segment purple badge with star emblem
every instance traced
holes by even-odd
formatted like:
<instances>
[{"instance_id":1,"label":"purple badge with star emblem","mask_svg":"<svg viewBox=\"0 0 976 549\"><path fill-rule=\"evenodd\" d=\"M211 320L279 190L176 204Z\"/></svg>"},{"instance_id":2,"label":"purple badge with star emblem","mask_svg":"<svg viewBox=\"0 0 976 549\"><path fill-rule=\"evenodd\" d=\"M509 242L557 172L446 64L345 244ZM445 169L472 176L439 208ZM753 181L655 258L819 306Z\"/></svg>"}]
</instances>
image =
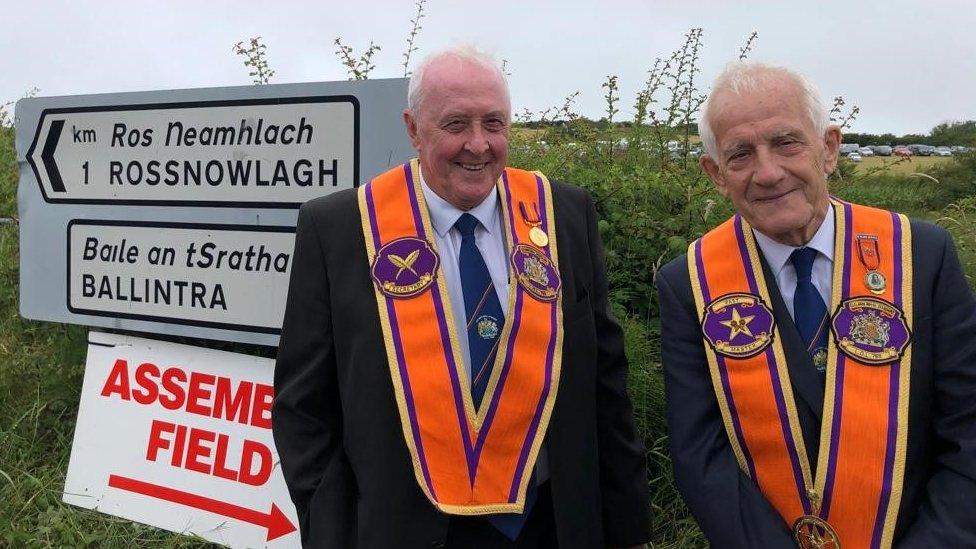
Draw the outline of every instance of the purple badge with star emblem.
<instances>
[{"instance_id":1,"label":"purple badge with star emblem","mask_svg":"<svg viewBox=\"0 0 976 549\"><path fill-rule=\"evenodd\" d=\"M839 349L851 358L862 363L872 365L885 365L900 359L911 340L911 332L905 320L903 312L891 303L874 297L856 297L843 300L833 318L831 324Z\"/></svg>"},{"instance_id":2,"label":"purple badge with star emblem","mask_svg":"<svg viewBox=\"0 0 976 549\"><path fill-rule=\"evenodd\" d=\"M730 293L716 299L706 306L702 326L702 333L716 353L731 358L743 359L753 356L763 351L773 340L775 325L772 312L758 296L745 293Z\"/></svg>"},{"instance_id":3,"label":"purple badge with star emblem","mask_svg":"<svg viewBox=\"0 0 976 549\"><path fill-rule=\"evenodd\" d=\"M371 270L371 275L379 290L385 295L395 298L406 298L415 296L426 290L434 281L439 263L439 257L427 241L413 237L404 237L392 241L383 246L377 252Z\"/></svg>"}]
</instances>

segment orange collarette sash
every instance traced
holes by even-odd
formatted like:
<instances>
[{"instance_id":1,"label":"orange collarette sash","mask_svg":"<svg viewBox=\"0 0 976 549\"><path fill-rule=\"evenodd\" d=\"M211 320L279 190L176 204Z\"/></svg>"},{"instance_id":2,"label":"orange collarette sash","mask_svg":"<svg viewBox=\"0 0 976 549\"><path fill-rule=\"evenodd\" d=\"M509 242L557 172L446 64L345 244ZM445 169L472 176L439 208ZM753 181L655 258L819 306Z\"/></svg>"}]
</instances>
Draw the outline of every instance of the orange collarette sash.
<instances>
[{"instance_id":1,"label":"orange collarette sash","mask_svg":"<svg viewBox=\"0 0 976 549\"><path fill-rule=\"evenodd\" d=\"M550 184L543 174L507 168L497 183L512 276L508 296L508 308L491 377L480 408L476 410L471 397L469 379L462 360L448 294L420 181L416 159L381 175L359 189L359 207L380 319L404 437L413 461L417 482L430 501L443 512L462 515L522 512L527 488L555 401L560 372L563 332L556 236ZM539 211L529 219L525 211Z\"/></svg>"},{"instance_id":2,"label":"orange collarette sash","mask_svg":"<svg viewBox=\"0 0 976 549\"><path fill-rule=\"evenodd\" d=\"M689 246L688 264L713 385L730 443L741 469L749 475L787 523L801 547L890 548L902 491L906 453L912 317L912 261L910 224L903 215L833 200L836 224L827 372L818 462L813 475L800 427L784 349L776 326L753 232L747 222L738 214Z\"/></svg>"}]
</instances>

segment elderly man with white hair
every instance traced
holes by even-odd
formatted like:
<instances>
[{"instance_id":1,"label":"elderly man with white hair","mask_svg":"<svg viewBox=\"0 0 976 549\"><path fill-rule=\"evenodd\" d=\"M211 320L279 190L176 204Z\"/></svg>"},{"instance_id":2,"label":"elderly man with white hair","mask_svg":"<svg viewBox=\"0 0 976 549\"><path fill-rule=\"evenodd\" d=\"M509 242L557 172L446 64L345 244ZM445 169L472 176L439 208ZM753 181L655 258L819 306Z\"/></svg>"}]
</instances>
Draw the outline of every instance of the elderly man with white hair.
<instances>
[{"instance_id":1,"label":"elderly man with white hair","mask_svg":"<svg viewBox=\"0 0 976 549\"><path fill-rule=\"evenodd\" d=\"M827 176L836 168L841 131L832 125L813 85L785 68L742 62L729 65L717 80L698 124L706 152L699 161L720 194L731 200L737 214L689 245L688 253L661 269L658 279L670 439L676 482L686 502L714 547L803 547L807 548L976 547L976 305L948 232L895 213L839 200L828 193Z\"/></svg>"},{"instance_id":2,"label":"elderly man with white hair","mask_svg":"<svg viewBox=\"0 0 976 549\"><path fill-rule=\"evenodd\" d=\"M609 311L602 249L593 202L582 189L548 180L543 174L506 167L511 106L505 77L490 57L470 47L458 47L427 57L412 76L404 122L419 158L394 168L358 188L308 202L299 213L294 260L276 369L273 431L284 475L299 515L303 545L310 547L594 548L636 546L649 540L650 512L644 450L635 429L626 387L627 367L621 330Z\"/></svg>"}]
</instances>

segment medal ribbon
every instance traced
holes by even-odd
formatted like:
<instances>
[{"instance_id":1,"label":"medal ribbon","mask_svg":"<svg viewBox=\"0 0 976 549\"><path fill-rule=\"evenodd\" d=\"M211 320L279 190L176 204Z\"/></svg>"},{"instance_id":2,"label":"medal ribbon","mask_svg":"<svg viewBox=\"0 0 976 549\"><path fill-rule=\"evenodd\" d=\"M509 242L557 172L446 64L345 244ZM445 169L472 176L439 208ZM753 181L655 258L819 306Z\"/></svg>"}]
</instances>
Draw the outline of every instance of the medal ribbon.
<instances>
[{"instance_id":1,"label":"medal ribbon","mask_svg":"<svg viewBox=\"0 0 976 549\"><path fill-rule=\"evenodd\" d=\"M912 317L911 286L911 238L909 221L902 215L834 200L836 231L833 283L830 310L835 311L833 329L828 346L826 390L817 469L813 478L800 426L782 342L771 325L771 342L750 357L729 356L708 337L710 306L729 294L749 294L767 306L772 302L763 274L757 246L750 225L738 214L689 246L688 261L693 292L700 314L709 369L728 437L741 469L749 475L789 526L802 516L816 516L830 524L845 547L890 548L903 482L907 433L908 387L911 349L906 340L898 356L883 365L872 365L838 350L839 319L858 315L866 309L851 308L849 299L870 296L882 299L884 314L896 310L902 317L880 315L895 334L899 320L908 332ZM853 234L876 234L878 265L871 265L893 282L878 296L860 284L869 268L865 261L854 261L853 252L860 247ZM839 337L849 339L854 336L842 330ZM878 318L869 315L860 320Z\"/></svg>"},{"instance_id":2,"label":"medal ribbon","mask_svg":"<svg viewBox=\"0 0 976 549\"><path fill-rule=\"evenodd\" d=\"M446 283L438 267L431 287L407 298L384 293L379 280L374 287L404 438L410 452L418 484L433 504L444 513L464 515L522 512L527 488L556 397L560 372L563 333L561 298L546 302L535 298L511 277L508 298L508 309L492 373L479 410L472 403L469 378L463 364ZM401 238L415 238L426 242L436 252L432 226L422 192L416 159L378 176L358 191L363 233L371 266L384 246ZM546 231L550 245L540 252L551 264L558 285L558 260L550 184L543 174L507 168L497 184L509 251L529 241L527 225L515 222L513 205L521 201L542 203L541 229Z\"/></svg>"}]
</instances>

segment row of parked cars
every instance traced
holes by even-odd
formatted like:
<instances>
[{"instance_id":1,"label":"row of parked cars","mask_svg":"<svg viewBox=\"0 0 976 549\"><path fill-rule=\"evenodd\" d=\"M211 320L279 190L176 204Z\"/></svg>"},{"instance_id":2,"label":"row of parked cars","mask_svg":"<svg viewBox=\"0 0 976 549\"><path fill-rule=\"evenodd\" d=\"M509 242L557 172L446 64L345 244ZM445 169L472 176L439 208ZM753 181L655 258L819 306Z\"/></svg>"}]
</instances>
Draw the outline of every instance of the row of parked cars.
<instances>
[{"instance_id":1,"label":"row of parked cars","mask_svg":"<svg viewBox=\"0 0 976 549\"><path fill-rule=\"evenodd\" d=\"M851 143L845 143L840 145L840 155L845 156L856 163L866 156L900 156L904 157L917 156L951 156L957 154L962 154L970 152L971 148L963 146L941 146L937 147L923 144L902 145L893 147L885 145L877 146L863 146Z\"/></svg>"}]
</instances>

